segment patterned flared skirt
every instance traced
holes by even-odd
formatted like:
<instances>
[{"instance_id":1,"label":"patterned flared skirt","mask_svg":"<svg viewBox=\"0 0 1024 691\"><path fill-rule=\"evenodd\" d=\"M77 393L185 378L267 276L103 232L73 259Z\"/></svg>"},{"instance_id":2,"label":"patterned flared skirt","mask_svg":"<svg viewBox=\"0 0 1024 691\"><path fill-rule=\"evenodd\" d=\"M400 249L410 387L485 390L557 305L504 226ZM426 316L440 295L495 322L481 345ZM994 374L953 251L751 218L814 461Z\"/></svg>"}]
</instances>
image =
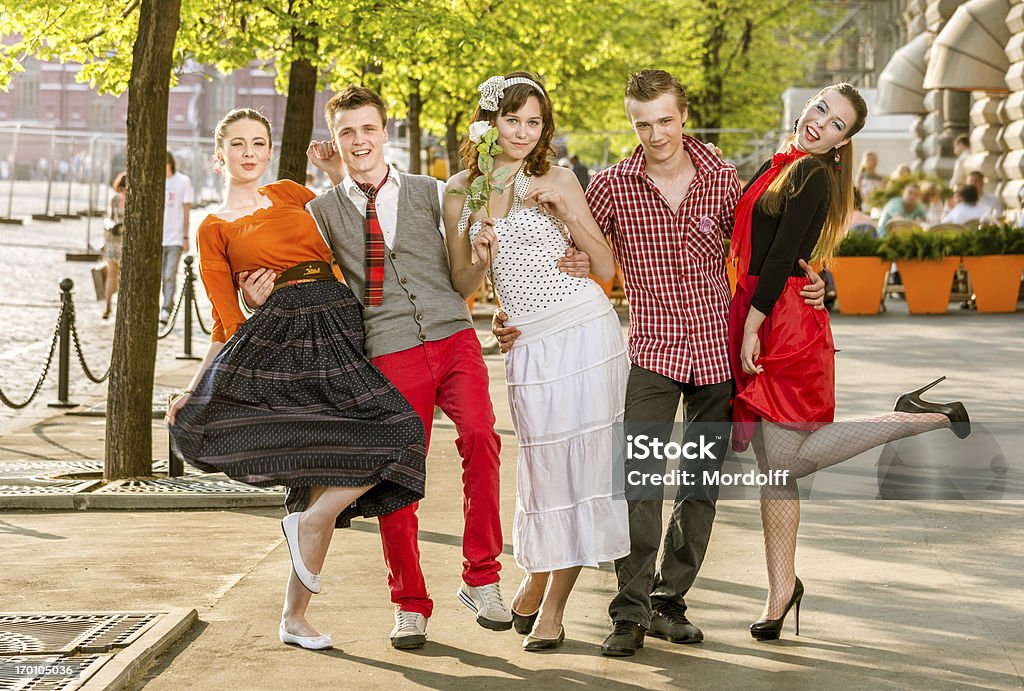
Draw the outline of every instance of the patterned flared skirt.
<instances>
[{"instance_id":1,"label":"patterned flared skirt","mask_svg":"<svg viewBox=\"0 0 1024 691\"><path fill-rule=\"evenodd\" d=\"M384 515L421 499L424 495L426 442L422 422L408 402L363 353L364 332L360 305L348 287L333 280L297 284L277 290L232 336L207 370L170 430L174 449L189 463L206 472L222 472L236 480L255 486L286 486L288 511L302 511L308 506L310 486L373 487L338 517L337 527L348 527L352 517Z\"/></svg>"}]
</instances>

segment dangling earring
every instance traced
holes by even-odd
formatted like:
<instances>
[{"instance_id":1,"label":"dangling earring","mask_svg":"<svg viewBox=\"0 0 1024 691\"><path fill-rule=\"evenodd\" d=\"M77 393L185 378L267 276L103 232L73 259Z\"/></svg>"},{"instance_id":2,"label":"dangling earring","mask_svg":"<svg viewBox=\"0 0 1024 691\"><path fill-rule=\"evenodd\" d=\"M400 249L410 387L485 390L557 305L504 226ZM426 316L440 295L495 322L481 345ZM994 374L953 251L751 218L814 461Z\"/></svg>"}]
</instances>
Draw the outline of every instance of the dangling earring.
<instances>
[{"instance_id":1,"label":"dangling earring","mask_svg":"<svg viewBox=\"0 0 1024 691\"><path fill-rule=\"evenodd\" d=\"M797 134L798 128L799 118L798 118L794 120L794 123L792 132L793 134Z\"/></svg>"},{"instance_id":2,"label":"dangling earring","mask_svg":"<svg viewBox=\"0 0 1024 691\"><path fill-rule=\"evenodd\" d=\"M837 148L834 158L834 167L836 171L841 171L841 158L839 150Z\"/></svg>"}]
</instances>

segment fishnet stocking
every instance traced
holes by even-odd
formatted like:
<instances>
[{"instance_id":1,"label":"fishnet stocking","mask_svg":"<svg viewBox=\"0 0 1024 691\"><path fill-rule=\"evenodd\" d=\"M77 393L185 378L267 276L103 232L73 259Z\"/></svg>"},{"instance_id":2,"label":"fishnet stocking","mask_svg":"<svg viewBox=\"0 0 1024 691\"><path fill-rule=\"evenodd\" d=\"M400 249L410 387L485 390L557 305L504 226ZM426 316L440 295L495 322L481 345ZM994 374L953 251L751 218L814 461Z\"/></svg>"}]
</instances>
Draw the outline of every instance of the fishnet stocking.
<instances>
[{"instance_id":1,"label":"fishnet stocking","mask_svg":"<svg viewBox=\"0 0 1024 691\"><path fill-rule=\"evenodd\" d=\"M763 473L775 470L790 471L788 482L781 485L761 487L760 507L769 587L769 592L762 618L775 620L781 616L793 593L795 585L795 558L796 540L800 519L800 501L796 479L841 462L882 444L949 426L948 417L937 413L915 414L895 412L876 417L830 424L812 432L788 429L762 420L752 442L759 471Z\"/></svg>"}]
</instances>

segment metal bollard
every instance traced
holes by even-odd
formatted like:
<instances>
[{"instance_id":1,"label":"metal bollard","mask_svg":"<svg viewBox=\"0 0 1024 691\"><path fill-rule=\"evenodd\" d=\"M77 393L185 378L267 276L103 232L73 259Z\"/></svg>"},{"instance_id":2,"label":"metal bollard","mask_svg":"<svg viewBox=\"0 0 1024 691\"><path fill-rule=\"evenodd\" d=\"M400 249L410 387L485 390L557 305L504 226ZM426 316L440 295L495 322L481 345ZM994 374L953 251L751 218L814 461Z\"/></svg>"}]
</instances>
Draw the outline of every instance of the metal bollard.
<instances>
[{"instance_id":1,"label":"metal bollard","mask_svg":"<svg viewBox=\"0 0 1024 691\"><path fill-rule=\"evenodd\" d=\"M192 354L192 329L193 307L196 300L194 290L194 274L192 268L194 257L188 254L184 259L185 268L184 286L183 284L184 297L182 301L184 312L184 353L175 359L182 360L201 360Z\"/></svg>"},{"instance_id":2,"label":"metal bollard","mask_svg":"<svg viewBox=\"0 0 1024 691\"><path fill-rule=\"evenodd\" d=\"M62 308L59 328L59 362L58 385L58 402L48 404L48 407L59 408L70 408L79 405L69 401L69 390L70 339L72 304L71 290L74 284L70 278L65 278L60 282Z\"/></svg>"}]
</instances>

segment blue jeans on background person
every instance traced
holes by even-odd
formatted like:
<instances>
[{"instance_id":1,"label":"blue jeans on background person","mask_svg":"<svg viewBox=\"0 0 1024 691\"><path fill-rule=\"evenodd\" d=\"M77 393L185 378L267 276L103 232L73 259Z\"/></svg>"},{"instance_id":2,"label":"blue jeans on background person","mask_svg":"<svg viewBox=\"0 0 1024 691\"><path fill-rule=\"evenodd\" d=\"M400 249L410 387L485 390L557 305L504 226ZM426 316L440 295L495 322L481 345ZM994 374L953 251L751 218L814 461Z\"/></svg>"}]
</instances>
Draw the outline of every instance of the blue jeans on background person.
<instances>
[{"instance_id":1,"label":"blue jeans on background person","mask_svg":"<svg viewBox=\"0 0 1024 691\"><path fill-rule=\"evenodd\" d=\"M181 245L175 246L163 246L162 277L162 295L161 320L168 318L175 302L176 284L177 273L183 249Z\"/></svg>"}]
</instances>

